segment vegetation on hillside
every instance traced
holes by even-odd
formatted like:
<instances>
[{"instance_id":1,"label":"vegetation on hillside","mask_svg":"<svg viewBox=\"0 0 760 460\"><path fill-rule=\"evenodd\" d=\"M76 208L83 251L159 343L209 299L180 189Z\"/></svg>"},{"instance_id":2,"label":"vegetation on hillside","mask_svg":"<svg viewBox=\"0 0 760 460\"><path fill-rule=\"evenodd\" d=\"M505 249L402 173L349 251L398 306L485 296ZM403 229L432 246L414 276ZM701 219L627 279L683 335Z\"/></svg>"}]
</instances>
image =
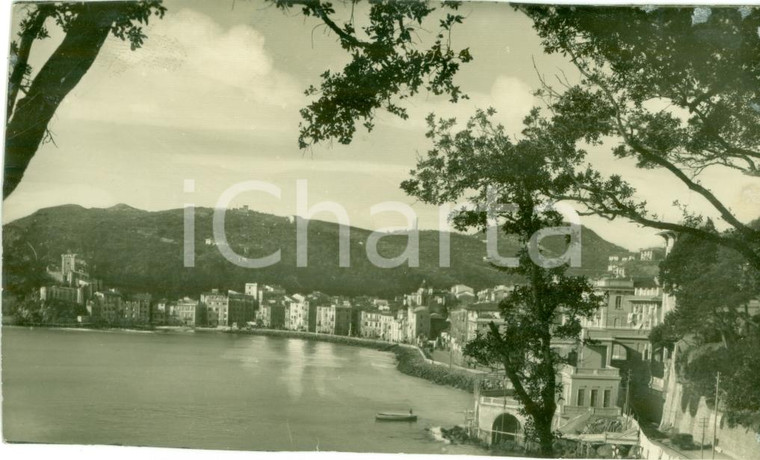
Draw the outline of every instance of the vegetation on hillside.
<instances>
[{"instance_id":1,"label":"vegetation on hillside","mask_svg":"<svg viewBox=\"0 0 760 460\"><path fill-rule=\"evenodd\" d=\"M247 257L261 257L281 248L281 263L262 269L249 269L237 266L226 260L214 245L205 245L206 238L212 238L212 209L196 208L195 268L183 267L183 209L149 212L121 205L106 209L87 209L72 205L44 209L4 226L4 287L25 292L46 282L45 267L60 270L61 253L74 252L87 260L93 276L102 279L106 285L134 292L150 292L155 298L197 294L212 288L241 290L246 282L259 282L282 285L288 292L318 290L329 294L394 296L416 290L424 280L432 287L445 288L460 282L478 289L514 281L515 277L498 271L483 261L486 251L482 237L454 233L451 238L451 268L439 268L439 234L435 231L422 231L420 235L420 267L412 268L405 266L389 269L374 267L367 258L365 246L370 230L351 227L350 268L341 268L338 264L338 225L321 221L309 221L308 267L296 268L296 226L287 218L249 211L238 210L227 212L226 234L231 247L238 253ZM598 274L605 272L607 255L626 253L624 249L605 241L588 229L583 234L583 269ZM407 243L407 237L403 235L381 237L378 247L380 254L389 257L401 254ZM501 238L500 251L505 255L515 254L514 239Z\"/></svg>"}]
</instances>

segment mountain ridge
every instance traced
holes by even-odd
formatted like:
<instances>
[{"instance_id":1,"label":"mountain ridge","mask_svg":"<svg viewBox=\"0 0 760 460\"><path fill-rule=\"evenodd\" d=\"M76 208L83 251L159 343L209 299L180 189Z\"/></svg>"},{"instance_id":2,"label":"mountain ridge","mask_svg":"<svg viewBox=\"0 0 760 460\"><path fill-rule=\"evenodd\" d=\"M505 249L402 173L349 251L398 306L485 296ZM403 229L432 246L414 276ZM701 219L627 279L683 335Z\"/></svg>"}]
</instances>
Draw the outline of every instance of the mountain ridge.
<instances>
[{"instance_id":1,"label":"mountain ridge","mask_svg":"<svg viewBox=\"0 0 760 460\"><path fill-rule=\"evenodd\" d=\"M281 263L265 268L251 269L236 266L222 257L217 247L206 244L206 238L212 238L213 208L195 207L195 268L183 267L184 208L148 212L121 203L107 208L85 208L78 205L65 205L46 208L4 225L4 258L17 263L3 266L23 270L31 252L38 263L59 268L61 253L75 252L87 260L95 276L102 279L106 285L130 291L145 291L162 296L194 295L214 287L240 290L245 282L259 282L282 285L290 292L319 290L330 294L391 296L414 290L425 280L428 284L442 289L461 282L477 289L516 281L515 277L499 270L482 261L486 251L481 234L450 233L451 267L439 267L439 230L419 230L419 267L403 266L385 269L373 266L367 258L365 244L371 230L350 226L350 267L338 267L338 224L310 219L308 235L308 267L296 267L295 222L290 218L250 210L232 209L227 211L226 234L231 248L245 257L262 257L281 249ZM595 276L605 273L608 255L628 255L633 253L604 240L591 230L583 227L582 240L583 267L573 272ZM408 238L404 235L385 235L378 242L378 252L385 257L395 257L403 252ZM499 237L499 247L501 255L508 256L518 249L514 238ZM545 244L557 254L563 251L564 242L556 239Z\"/></svg>"}]
</instances>

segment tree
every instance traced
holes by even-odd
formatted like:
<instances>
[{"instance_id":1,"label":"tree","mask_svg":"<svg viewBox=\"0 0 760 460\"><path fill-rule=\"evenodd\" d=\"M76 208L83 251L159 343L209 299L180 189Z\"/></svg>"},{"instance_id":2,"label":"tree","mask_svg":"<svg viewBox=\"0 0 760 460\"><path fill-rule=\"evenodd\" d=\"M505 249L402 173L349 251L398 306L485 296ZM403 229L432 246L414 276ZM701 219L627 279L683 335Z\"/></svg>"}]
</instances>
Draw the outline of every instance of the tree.
<instances>
[{"instance_id":1,"label":"tree","mask_svg":"<svg viewBox=\"0 0 760 460\"><path fill-rule=\"evenodd\" d=\"M3 197L7 198L20 182L28 165L42 142L49 136L48 125L59 105L90 68L109 34L130 42L132 50L140 47L146 37L142 31L141 24L147 24L152 14L162 18L165 11L160 0L147 0L136 2L41 3L29 9L27 15L22 21L18 40L11 44L11 67L8 90ZM67 33L61 43L30 81L31 69L27 63L33 43L48 36L46 23L50 18ZM20 92L25 96L16 101Z\"/></svg>"},{"instance_id":2,"label":"tree","mask_svg":"<svg viewBox=\"0 0 760 460\"><path fill-rule=\"evenodd\" d=\"M695 397L704 396L710 405L714 405L715 387L716 382L715 375L716 371L721 371L720 398L720 410L724 412L731 426L737 423L760 432L760 375L757 371L760 360L757 351L760 346L760 318L756 317L750 320L755 327L750 328L747 334L736 341L730 350L721 346L707 345L691 350L684 363L683 379L686 387Z\"/></svg>"},{"instance_id":3,"label":"tree","mask_svg":"<svg viewBox=\"0 0 760 460\"><path fill-rule=\"evenodd\" d=\"M614 157L635 159L639 168L664 170L691 191L701 196L730 228L728 233L702 227L703 220L684 209L684 222L670 222L649 212L646 203L635 198L636 190L619 175L605 177L591 166L579 168L567 193L555 197L574 201L584 206L584 212L596 214L609 219L624 218L644 226L694 235L737 251L755 268L760 268L760 231L747 225L698 178L707 169L731 170L760 177L760 35L760 10L753 8L680 8L558 7L524 5L517 7L531 18L547 53L559 53L569 58L582 77L575 85L560 75L561 89L556 89L545 82L539 94L546 102L543 127L554 137L563 137L581 153L586 145L606 146Z\"/></svg>"},{"instance_id":4,"label":"tree","mask_svg":"<svg viewBox=\"0 0 760 460\"><path fill-rule=\"evenodd\" d=\"M33 244L23 235L16 232L10 232L6 230L3 236L3 253L2 260L3 296L5 301L6 295L23 298L39 290L39 288L52 281L52 277L48 276L46 263Z\"/></svg>"},{"instance_id":5,"label":"tree","mask_svg":"<svg viewBox=\"0 0 760 460\"><path fill-rule=\"evenodd\" d=\"M407 193L428 203L441 204L468 198L476 208L457 212L453 220L459 230L475 227L484 229L492 218L502 219L501 230L508 235L516 235L522 246L518 253L520 263L518 267L501 269L524 278L524 284L517 287L499 306L504 323L498 326L491 321L488 331L467 344L464 353L484 365L503 368L529 421L526 434L538 440L542 456L552 456L555 436L552 430L552 421L557 408L556 400L562 389L557 374L561 365L570 363L570 359L555 349L557 339L580 342L581 319L590 317L600 305L601 298L593 292L592 286L585 278L568 276L564 265L548 268L533 262L529 245L534 234L544 228L562 226L563 216L552 208L548 191L560 191L568 186L567 174L556 160L558 151L542 143L528 140L513 143L500 125L495 125L490 118L494 111L478 112L460 132L452 133L457 122L453 119L435 121L433 114L428 118L429 128L428 136L434 145L402 187Z\"/></svg>"},{"instance_id":6,"label":"tree","mask_svg":"<svg viewBox=\"0 0 760 460\"><path fill-rule=\"evenodd\" d=\"M439 22L439 31L429 49L419 50L415 43L416 32L436 9L426 0L399 2L390 0L372 1L366 26L356 29L353 16L341 24L331 3L317 0L268 0L284 11L298 5L304 15L316 17L337 36L343 49L351 55L351 60L340 73L324 72L319 90L312 86L305 92L319 98L301 111L304 118L298 143L303 149L317 142L333 139L345 144L351 142L358 120L370 131L377 110L385 110L406 119L408 115L399 102L425 89L435 94L448 94L453 102L464 96L452 81L461 64L472 59L467 49L456 52L451 49L448 37L452 27L464 19L460 14L445 14ZM52 140L47 126L60 104L91 67L109 33L130 43L133 50L139 48L147 37L141 29L153 14L162 18L166 10L161 0L143 0L123 2L40 3L29 7L21 24L18 40L11 44L12 66L9 79L5 167L3 197L7 198L18 185L41 143ZM47 25L51 19L66 32L63 41L32 79L28 60L34 41L48 37ZM444 7L456 10L457 2L443 2ZM359 0L351 0L352 9ZM21 92L25 96L15 102Z\"/></svg>"},{"instance_id":7,"label":"tree","mask_svg":"<svg viewBox=\"0 0 760 460\"><path fill-rule=\"evenodd\" d=\"M738 423L757 429L760 425L760 390L757 384L758 348L760 344L760 316L751 316L748 304L760 293L760 273L751 267L740 254L713 241L706 241L688 233L680 238L667 258L662 262L660 279L665 290L676 296L676 308L665 317L665 321L653 330L649 339L657 346L667 346L681 339L688 339L691 345L681 357L679 374L693 396L704 396L711 402L715 394L715 371L721 371L722 407L731 423ZM705 231L713 231L711 223L707 221Z\"/></svg>"},{"instance_id":8,"label":"tree","mask_svg":"<svg viewBox=\"0 0 760 460\"><path fill-rule=\"evenodd\" d=\"M693 335L702 343L721 341L726 348L730 348L740 339L749 320L746 308L749 302L758 295L757 272L747 265L741 254L710 241L705 241L695 236L687 234L680 238L667 258L660 265L660 279L665 290L675 296L677 301L675 310L668 315L666 321L678 337ZM705 231L713 231L708 224Z\"/></svg>"},{"instance_id":9,"label":"tree","mask_svg":"<svg viewBox=\"0 0 760 460\"><path fill-rule=\"evenodd\" d=\"M435 10L427 0L400 1L392 0L372 0L368 16L369 24L357 30L353 13L348 21L339 25L334 18L335 10L331 3L311 0L273 0L279 8L287 9L294 6L300 6L304 15L318 18L337 36L343 49L350 54L352 59L341 72L333 73L328 70L322 74L322 82L319 88L312 86L306 90L306 95L319 97L300 112L303 119L299 139L299 147L306 148L318 142L334 139L343 144L350 143L356 130L356 124L360 121L367 130L372 131L375 113L381 109L404 119L408 118L407 110L398 103L424 90L437 95L448 94L452 103L465 96L452 81L461 64L469 62L472 58L467 47L457 52L451 48L450 34L454 25L463 22L464 16L447 12L439 21L439 28L434 40L427 50L418 50L414 39L425 21ZM441 5L455 12L460 2L442 1ZM351 0L352 9L360 0Z\"/></svg>"}]
</instances>

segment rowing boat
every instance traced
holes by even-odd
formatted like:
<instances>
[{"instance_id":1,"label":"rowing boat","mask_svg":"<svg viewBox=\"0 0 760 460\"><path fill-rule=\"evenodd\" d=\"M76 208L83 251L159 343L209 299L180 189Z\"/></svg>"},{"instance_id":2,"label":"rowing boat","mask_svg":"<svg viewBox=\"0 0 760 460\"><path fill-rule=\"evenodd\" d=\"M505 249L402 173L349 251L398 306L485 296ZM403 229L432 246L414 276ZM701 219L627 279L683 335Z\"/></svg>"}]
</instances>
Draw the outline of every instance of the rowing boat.
<instances>
[{"instance_id":1,"label":"rowing boat","mask_svg":"<svg viewBox=\"0 0 760 460\"><path fill-rule=\"evenodd\" d=\"M417 421L417 415L410 414L404 413L377 413L375 417L377 421L400 421L413 422Z\"/></svg>"}]
</instances>

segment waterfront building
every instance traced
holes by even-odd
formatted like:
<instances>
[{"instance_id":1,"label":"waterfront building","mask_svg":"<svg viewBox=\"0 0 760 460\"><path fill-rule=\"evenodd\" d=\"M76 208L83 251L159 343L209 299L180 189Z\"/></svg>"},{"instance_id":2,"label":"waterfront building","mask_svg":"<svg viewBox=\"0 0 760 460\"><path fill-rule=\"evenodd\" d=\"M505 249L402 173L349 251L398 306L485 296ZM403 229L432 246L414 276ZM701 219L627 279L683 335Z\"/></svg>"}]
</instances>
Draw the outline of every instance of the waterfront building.
<instances>
[{"instance_id":1,"label":"waterfront building","mask_svg":"<svg viewBox=\"0 0 760 460\"><path fill-rule=\"evenodd\" d=\"M372 311L365 310L360 312L360 333L362 337L371 338L380 338L382 334L381 321L381 312L376 310Z\"/></svg>"},{"instance_id":2,"label":"waterfront building","mask_svg":"<svg viewBox=\"0 0 760 460\"><path fill-rule=\"evenodd\" d=\"M335 334L335 306L331 305L321 305L314 308L316 321L315 332L325 334Z\"/></svg>"},{"instance_id":3,"label":"waterfront building","mask_svg":"<svg viewBox=\"0 0 760 460\"><path fill-rule=\"evenodd\" d=\"M317 306L325 306L331 304L331 298L320 292L316 291L306 296L308 304L307 331L312 332L317 332Z\"/></svg>"},{"instance_id":4,"label":"waterfront building","mask_svg":"<svg viewBox=\"0 0 760 460\"><path fill-rule=\"evenodd\" d=\"M255 321L256 311L258 304L254 296L229 290L227 294L228 302L228 312L226 320L222 325L232 327L244 327L250 322Z\"/></svg>"},{"instance_id":5,"label":"waterfront building","mask_svg":"<svg viewBox=\"0 0 760 460\"><path fill-rule=\"evenodd\" d=\"M365 311L372 311L377 312L377 310L370 305L354 303L352 303L351 310L351 316L349 336L358 337L363 336L362 315Z\"/></svg>"},{"instance_id":6,"label":"waterfront building","mask_svg":"<svg viewBox=\"0 0 760 460\"><path fill-rule=\"evenodd\" d=\"M352 307L344 305L335 305L335 335L349 336L351 332Z\"/></svg>"},{"instance_id":7,"label":"waterfront building","mask_svg":"<svg viewBox=\"0 0 760 460\"><path fill-rule=\"evenodd\" d=\"M304 332L308 331L309 307L309 303L303 295L295 294L290 297L286 297L287 312L285 329Z\"/></svg>"},{"instance_id":8,"label":"waterfront building","mask_svg":"<svg viewBox=\"0 0 760 460\"><path fill-rule=\"evenodd\" d=\"M160 299L152 304L151 309L151 321L153 324L162 325L171 324L173 319L173 314L175 303L166 299Z\"/></svg>"},{"instance_id":9,"label":"waterfront building","mask_svg":"<svg viewBox=\"0 0 760 460\"><path fill-rule=\"evenodd\" d=\"M406 338L414 343L427 340L430 334L430 313L428 308L423 306L413 307L411 306L407 308L407 326L408 330Z\"/></svg>"},{"instance_id":10,"label":"waterfront building","mask_svg":"<svg viewBox=\"0 0 760 460\"><path fill-rule=\"evenodd\" d=\"M348 336L351 332L352 308L341 304L333 304L329 305L319 305L313 308L315 320L315 332L325 334Z\"/></svg>"},{"instance_id":11,"label":"waterfront building","mask_svg":"<svg viewBox=\"0 0 760 460\"><path fill-rule=\"evenodd\" d=\"M284 302L284 298L276 299L269 297L259 307L256 313L256 323L263 327L275 329L280 329L285 327L286 309Z\"/></svg>"},{"instance_id":12,"label":"waterfront building","mask_svg":"<svg viewBox=\"0 0 760 460\"><path fill-rule=\"evenodd\" d=\"M392 336L391 332L393 323L395 319L394 315L386 311L382 311L379 316L379 323L380 333L379 338L386 341L392 341Z\"/></svg>"},{"instance_id":13,"label":"waterfront building","mask_svg":"<svg viewBox=\"0 0 760 460\"><path fill-rule=\"evenodd\" d=\"M57 300L81 305L85 305L88 291L85 286L72 287L66 286L42 286L39 291L39 296L40 300Z\"/></svg>"},{"instance_id":14,"label":"waterfront building","mask_svg":"<svg viewBox=\"0 0 760 460\"><path fill-rule=\"evenodd\" d=\"M200 297L200 302L205 306L207 317L207 325L210 327L224 326L228 325L229 309L229 300L228 296L217 289L212 289L210 292L202 293Z\"/></svg>"},{"instance_id":15,"label":"waterfront building","mask_svg":"<svg viewBox=\"0 0 760 460\"><path fill-rule=\"evenodd\" d=\"M127 300L124 301L124 319L131 323L149 324L151 320L151 295L146 293L144 294L137 294L132 296Z\"/></svg>"},{"instance_id":16,"label":"waterfront building","mask_svg":"<svg viewBox=\"0 0 760 460\"><path fill-rule=\"evenodd\" d=\"M205 325L206 321L206 307L198 300L192 299L186 296L185 298L178 300L174 306L173 313L179 323L190 327Z\"/></svg>"},{"instance_id":17,"label":"waterfront building","mask_svg":"<svg viewBox=\"0 0 760 460\"><path fill-rule=\"evenodd\" d=\"M87 310L91 317L103 320L109 323L115 323L121 321L124 317L123 297L116 289L111 289L107 291L101 291L94 293L93 298L87 302Z\"/></svg>"}]
</instances>

